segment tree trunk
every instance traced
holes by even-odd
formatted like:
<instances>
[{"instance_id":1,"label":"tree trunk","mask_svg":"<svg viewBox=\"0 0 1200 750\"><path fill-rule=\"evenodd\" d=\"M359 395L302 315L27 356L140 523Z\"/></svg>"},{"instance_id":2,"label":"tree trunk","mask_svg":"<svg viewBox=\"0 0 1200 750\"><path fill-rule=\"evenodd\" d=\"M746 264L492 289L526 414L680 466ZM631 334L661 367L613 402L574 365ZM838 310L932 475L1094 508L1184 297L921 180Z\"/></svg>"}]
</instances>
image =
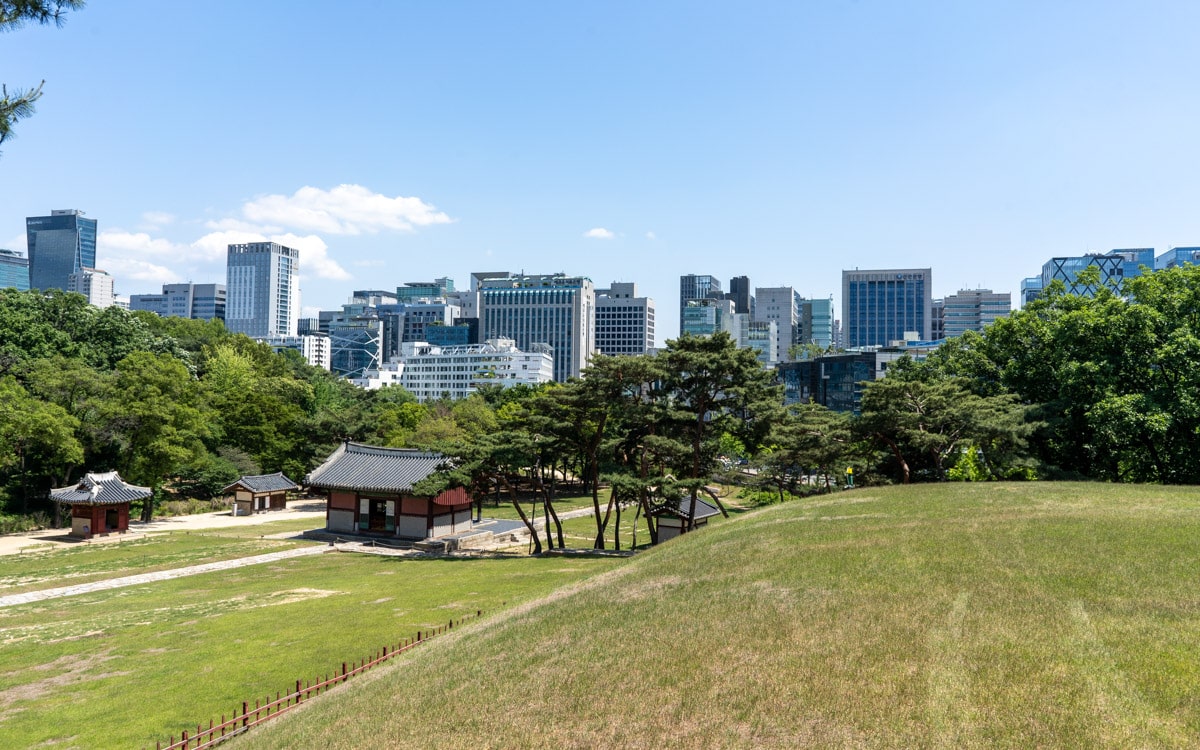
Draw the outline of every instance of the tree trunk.
<instances>
[{"instance_id":1,"label":"tree trunk","mask_svg":"<svg viewBox=\"0 0 1200 750\"><path fill-rule=\"evenodd\" d=\"M911 483L911 475L910 468L907 462L904 458L897 444L892 440L881 433L876 433L876 436L880 438L891 450L898 463L900 464L902 471L902 483L906 485Z\"/></svg>"},{"instance_id":2,"label":"tree trunk","mask_svg":"<svg viewBox=\"0 0 1200 750\"><path fill-rule=\"evenodd\" d=\"M617 489L615 483L610 490L610 498L605 510L602 521L599 514L598 500L596 500L597 535L594 541L594 549L602 550L606 548L606 542L604 538L604 534L607 528L617 494Z\"/></svg>"},{"instance_id":3,"label":"tree trunk","mask_svg":"<svg viewBox=\"0 0 1200 750\"><path fill-rule=\"evenodd\" d=\"M615 502L615 516L614 539L614 549L619 551L621 547L620 538L621 508L620 502ZM615 487L614 489L614 499L615 497Z\"/></svg>"},{"instance_id":4,"label":"tree trunk","mask_svg":"<svg viewBox=\"0 0 1200 750\"><path fill-rule=\"evenodd\" d=\"M508 480L501 474L501 480L506 488L509 492L512 503L522 521L525 525L529 532L534 545L534 549L533 554L541 554L542 550L542 546L536 528L526 515L520 504L516 490Z\"/></svg>"}]
</instances>

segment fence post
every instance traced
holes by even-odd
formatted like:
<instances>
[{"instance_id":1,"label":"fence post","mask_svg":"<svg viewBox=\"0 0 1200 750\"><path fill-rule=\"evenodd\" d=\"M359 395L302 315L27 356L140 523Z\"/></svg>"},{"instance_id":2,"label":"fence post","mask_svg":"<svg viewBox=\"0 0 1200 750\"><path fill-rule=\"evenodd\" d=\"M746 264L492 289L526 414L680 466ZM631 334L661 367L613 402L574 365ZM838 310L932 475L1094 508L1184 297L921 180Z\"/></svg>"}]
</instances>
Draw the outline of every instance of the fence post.
<instances>
[{"instance_id":1,"label":"fence post","mask_svg":"<svg viewBox=\"0 0 1200 750\"><path fill-rule=\"evenodd\" d=\"M297 705L301 700L301 682L298 678L296 681L296 701Z\"/></svg>"},{"instance_id":2,"label":"fence post","mask_svg":"<svg viewBox=\"0 0 1200 750\"><path fill-rule=\"evenodd\" d=\"M248 701L243 701L242 706L242 727L245 728L248 724Z\"/></svg>"},{"instance_id":3,"label":"fence post","mask_svg":"<svg viewBox=\"0 0 1200 750\"><path fill-rule=\"evenodd\" d=\"M188 734L187 730L183 730L181 736L181 742L183 743L183 747L187 748L190 743Z\"/></svg>"}]
</instances>

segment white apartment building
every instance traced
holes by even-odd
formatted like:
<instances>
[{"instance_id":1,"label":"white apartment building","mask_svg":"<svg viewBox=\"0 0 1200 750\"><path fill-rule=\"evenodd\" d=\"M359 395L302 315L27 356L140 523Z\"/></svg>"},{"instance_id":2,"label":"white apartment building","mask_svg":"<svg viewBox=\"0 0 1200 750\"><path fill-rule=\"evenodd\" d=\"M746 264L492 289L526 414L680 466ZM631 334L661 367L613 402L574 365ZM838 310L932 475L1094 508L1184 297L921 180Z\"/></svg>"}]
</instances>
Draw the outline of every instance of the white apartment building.
<instances>
[{"instance_id":1,"label":"white apartment building","mask_svg":"<svg viewBox=\"0 0 1200 750\"><path fill-rule=\"evenodd\" d=\"M554 381L554 359L545 346L537 351L520 351L512 339L498 337L479 344L443 347L421 342L406 342L401 345L401 354L378 368L365 371L362 377L351 379L358 386L373 390L389 385L401 385L423 403L446 397L456 400L468 397L482 384L494 384L510 387L520 384L535 385Z\"/></svg>"},{"instance_id":2,"label":"white apartment building","mask_svg":"<svg viewBox=\"0 0 1200 750\"><path fill-rule=\"evenodd\" d=\"M290 337L278 337L264 340L275 352L284 349L294 349L300 352L309 365L330 371L331 367L331 348L330 337L324 334L316 333Z\"/></svg>"},{"instance_id":3,"label":"white apartment building","mask_svg":"<svg viewBox=\"0 0 1200 750\"><path fill-rule=\"evenodd\" d=\"M84 295L90 305L100 308L106 308L115 305L114 280L108 273L102 270L90 268L83 268L68 275L67 291L75 292Z\"/></svg>"}]
</instances>

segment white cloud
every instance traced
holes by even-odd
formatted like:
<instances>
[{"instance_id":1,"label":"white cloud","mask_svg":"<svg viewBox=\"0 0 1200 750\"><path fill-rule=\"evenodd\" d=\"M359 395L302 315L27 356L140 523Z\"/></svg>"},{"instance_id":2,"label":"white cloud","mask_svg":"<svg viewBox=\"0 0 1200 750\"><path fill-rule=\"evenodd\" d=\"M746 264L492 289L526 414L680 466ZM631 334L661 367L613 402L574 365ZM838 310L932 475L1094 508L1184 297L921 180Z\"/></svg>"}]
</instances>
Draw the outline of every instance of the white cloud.
<instances>
[{"instance_id":1,"label":"white cloud","mask_svg":"<svg viewBox=\"0 0 1200 750\"><path fill-rule=\"evenodd\" d=\"M216 220L212 220L205 222L206 228L218 231L229 231L246 232L258 234L265 233L280 232L284 231L283 227L258 224L231 217Z\"/></svg>"},{"instance_id":2,"label":"white cloud","mask_svg":"<svg viewBox=\"0 0 1200 750\"><path fill-rule=\"evenodd\" d=\"M255 242L272 241L300 251L299 270L302 275L311 275L321 278L337 280L348 280L353 277L340 265L328 255L328 246L321 238L315 235L299 236L292 233L266 235L260 232L235 230L229 230L209 233L192 243L196 255L202 256L204 260L215 262L224 260L227 256L228 245Z\"/></svg>"},{"instance_id":3,"label":"white cloud","mask_svg":"<svg viewBox=\"0 0 1200 750\"><path fill-rule=\"evenodd\" d=\"M121 281L130 280L152 283L157 285L181 282L182 278L169 268L142 260L114 256L98 259L98 264L117 280L118 288Z\"/></svg>"},{"instance_id":4,"label":"white cloud","mask_svg":"<svg viewBox=\"0 0 1200 750\"><path fill-rule=\"evenodd\" d=\"M177 256L181 248L168 240L160 238L152 238L149 234L142 232L133 233L118 229L101 231L97 238L97 258L106 257L111 253L121 256L149 256L153 257L172 256Z\"/></svg>"},{"instance_id":5,"label":"white cloud","mask_svg":"<svg viewBox=\"0 0 1200 750\"><path fill-rule=\"evenodd\" d=\"M589 230L582 235L586 238L597 239L613 239L616 235L611 231L601 227L597 227Z\"/></svg>"},{"instance_id":6,"label":"white cloud","mask_svg":"<svg viewBox=\"0 0 1200 750\"><path fill-rule=\"evenodd\" d=\"M175 221L175 216L167 212L155 211L148 211L142 213L142 223L138 228L149 230L155 230L171 224Z\"/></svg>"},{"instance_id":7,"label":"white cloud","mask_svg":"<svg viewBox=\"0 0 1200 750\"><path fill-rule=\"evenodd\" d=\"M242 214L247 220L260 224L275 225L303 231L353 235L378 232L383 229L409 231L418 226L450 223L452 218L416 197L389 197L372 191L360 185L340 185L328 191L309 186L302 187L291 196L274 194L261 197L244 204Z\"/></svg>"},{"instance_id":8,"label":"white cloud","mask_svg":"<svg viewBox=\"0 0 1200 750\"><path fill-rule=\"evenodd\" d=\"M368 259L366 260L356 260L352 262L352 265L359 267L384 267L388 264L386 261L378 259Z\"/></svg>"},{"instance_id":9,"label":"white cloud","mask_svg":"<svg viewBox=\"0 0 1200 750\"><path fill-rule=\"evenodd\" d=\"M651 231L647 231L645 234L646 239L653 240L657 239L655 232Z\"/></svg>"},{"instance_id":10,"label":"white cloud","mask_svg":"<svg viewBox=\"0 0 1200 750\"><path fill-rule=\"evenodd\" d=\"M267 236L261 232L241 230L227 230L212 232L205 235L190 244L198 260L210 262L223 262L227 257L227 249L230 244L267 241Z\"/></svg>"},{"instance_id":11,"label":"white cloud","mask_svg":"<svg viewBox=\"0 0 1200 750\"><path fill-rule=\"evenodd\" d=\"M327 255L328 247L322 239L315 235L300 236L290 233L281 235L273 235L270 239L288 247L295 248L300 252L299 271L302 277L310 274L324 279L341 280L349 280L353 277L341 266Z\"/></svg>"}]
</instances>

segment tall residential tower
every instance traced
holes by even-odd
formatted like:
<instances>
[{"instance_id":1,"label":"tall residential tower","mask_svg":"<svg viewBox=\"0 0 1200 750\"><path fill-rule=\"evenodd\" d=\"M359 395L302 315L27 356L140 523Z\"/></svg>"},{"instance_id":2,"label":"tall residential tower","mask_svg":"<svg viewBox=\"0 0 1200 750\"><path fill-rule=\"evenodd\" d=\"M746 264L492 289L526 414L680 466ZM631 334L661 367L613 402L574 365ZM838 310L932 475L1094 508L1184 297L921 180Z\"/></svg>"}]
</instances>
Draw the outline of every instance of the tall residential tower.
<instances>
[{"instance_id":1,"label":"tall residential tower","mask_svg":"<svg viewBox=\"0 0 1200 750\"><path fill-rule=\"evenodd\" d=\"M227 280L227 294L225 324L229 331L260 339L296 336L300 307L298 280L299 251L271 241L228 245Z\"/></svg>"}]
</instances>

